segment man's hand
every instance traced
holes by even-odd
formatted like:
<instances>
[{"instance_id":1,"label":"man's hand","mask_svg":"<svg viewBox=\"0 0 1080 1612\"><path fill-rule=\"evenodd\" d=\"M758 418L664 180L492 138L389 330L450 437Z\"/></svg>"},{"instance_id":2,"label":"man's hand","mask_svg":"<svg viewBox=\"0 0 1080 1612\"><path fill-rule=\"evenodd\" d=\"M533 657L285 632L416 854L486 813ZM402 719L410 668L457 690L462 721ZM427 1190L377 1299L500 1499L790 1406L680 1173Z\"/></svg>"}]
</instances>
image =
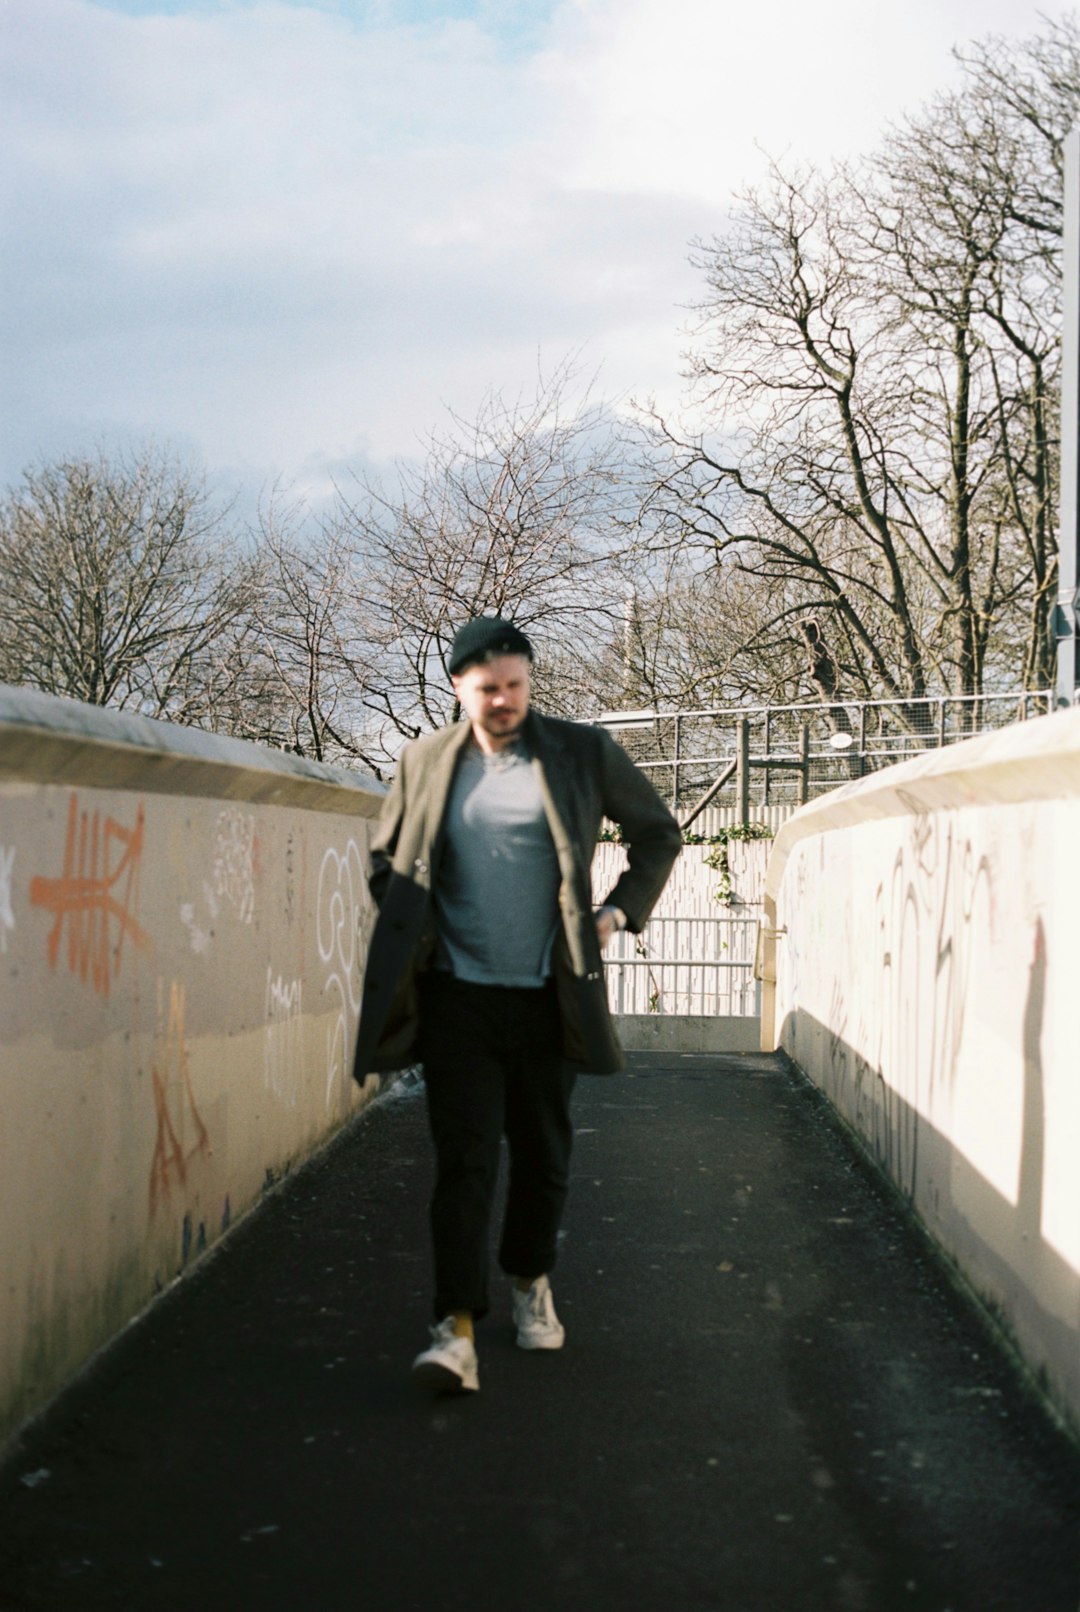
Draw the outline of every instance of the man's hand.
<instances>
[{"instance_id":1,"label":"man's hand","mask_svg":"<svg viewBox=\"0 0 1080 1612\"><path fill-rule=\"evenodd\" d=\"M626 927L626 916L619 908L612 906L603 906L596 912L595 917L598 938L601 951L603 951L614 934Z\"/></svg>"}]
</instances>

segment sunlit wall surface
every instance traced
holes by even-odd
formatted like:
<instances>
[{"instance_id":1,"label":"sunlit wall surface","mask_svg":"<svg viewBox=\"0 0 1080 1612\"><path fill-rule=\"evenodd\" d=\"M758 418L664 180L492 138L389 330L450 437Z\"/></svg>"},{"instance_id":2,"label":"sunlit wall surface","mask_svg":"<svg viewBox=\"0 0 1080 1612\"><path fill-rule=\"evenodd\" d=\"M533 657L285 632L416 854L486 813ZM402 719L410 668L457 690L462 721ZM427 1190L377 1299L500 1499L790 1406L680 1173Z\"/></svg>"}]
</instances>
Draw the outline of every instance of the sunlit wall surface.
<instances>
[{"instance_id":1,"label":"sunlit wall surface","mask_svg":"<svg viewBox=\"0 0 1080 1612\"><path fill-rule=\"evenodd\" d=\"M764 1033L774 1038L826 1093L1014 1339L1059 1406L1080 1425L1080 889L1080 712L1065 712L955 747L835 792L796 816L780 832L767 880L767 926L771 934Z\"/></svg>"},{"instance_id":2,"label":"sunlit wall surface","mask_svg":"<svg viewBox=\"0 0 1080 1612\"><path fill-rule=\"evenodd\" d=\"M350 1076L361 972L372 916L366 884L370 824L382 793L376 785L268 750L20 691L0 689L0 1242L4 1286L0 1317L0 1441L47 1400L84 1360L222 1235L272 1184L336 1129L364 1101Z\"/></svg>"}]
</instances>

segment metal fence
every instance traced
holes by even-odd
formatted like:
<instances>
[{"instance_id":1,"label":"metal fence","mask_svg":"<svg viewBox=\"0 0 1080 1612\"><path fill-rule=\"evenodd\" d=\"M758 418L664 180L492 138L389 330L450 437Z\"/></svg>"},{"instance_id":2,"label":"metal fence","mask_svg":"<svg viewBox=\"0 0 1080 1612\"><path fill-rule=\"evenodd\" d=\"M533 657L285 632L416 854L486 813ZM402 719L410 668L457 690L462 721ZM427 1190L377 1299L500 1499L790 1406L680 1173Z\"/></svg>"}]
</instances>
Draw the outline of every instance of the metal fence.
<instances>
[{"instance_id":1,"label":"metal fence","mask_svg":"<svg viewBox=\"0 0 1080 1612\"><path fill-rule=\"evenodd\" d=\"M717 899L722 875L707 859L711 846L693 844L685 846L641 936L622 931L611 939L604 954L609 1003L615 1015L674 1015L698 1017L757 1017L760 1013L760 986L754 978L754 961L761 896L769 845L765 840L729 843L728 888L724 902ZM593 898L600 906L627 867L625 847L605 842L597 847L592 866ZM699 820L703 831L710 814Z\"/></svg>"},{"instance_id":2,"label":"metal fence","mask_svg":"<svg viewBox=\"0 0 1080 1612\"><path fill-rule=\"evenodd\" d=\"M743 816L756 815L754 808L797 805L816 795L915 754L1046 713L1053 707L1050 690L970 696L944 696L918 700L843 702L671 712L613 712L596 719L613 733L682 817L724 776L725 782L714 798L717 805L729 804L735 794Z\"/></svg>"},{"instance_id":3,"label":"metal fence","mask_svg":"<svg viewBox=\"0 0 1080 1612\"><path fill-rule=\"evenodd\" d=\"M1048 712L1052 703L1048 690L1033 693L928 699L917 702L871 702L658 713L619 713L600 718L665 795L684 824L693 816L694 831L705 836L733 823L757 821L773 829L795 806L815 795L915 754ZM616 934L604 954L609 1002L614 1014L742 1017L760 1014L760 983L753 977L758 925L757 888L767 846L758 843L728 851L762 865L741 870L734 908L716 910L717 874L701 861L704 847L687 846L659 905L642 935ZM600 846L594 868L594 897L601 902L621 871L626 855L619 846ZM719 778L727 781L712 794Z\"/></svg>"},{"instance_id":4,"label":"metal fence","mask_svg":"<svg viewBox=\"0 0 1080 1612\"><path fill-rule=\"evenodd\" d=\"M669 917L652 919L639 937L623 932L612 938L604 955L610 1009L615 1014L743 1017L760 1015L760 983L754 979L754 961L758 923L757 917Z\"/></svg>"}]
</instances>

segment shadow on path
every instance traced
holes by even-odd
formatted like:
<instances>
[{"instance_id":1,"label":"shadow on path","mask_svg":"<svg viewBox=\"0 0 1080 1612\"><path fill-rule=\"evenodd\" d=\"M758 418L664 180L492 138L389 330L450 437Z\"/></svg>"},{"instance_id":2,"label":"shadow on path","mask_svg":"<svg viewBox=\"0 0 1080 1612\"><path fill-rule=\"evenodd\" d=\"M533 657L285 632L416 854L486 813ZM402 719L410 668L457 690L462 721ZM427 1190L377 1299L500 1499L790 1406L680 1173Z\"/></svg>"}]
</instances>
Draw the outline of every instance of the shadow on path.
<instances>
[{"instance_id":1,"label":"shadow on path","mask_svg":"<svg viewBox=\"0 0 1080 1612\"><path fill-rule=\"evenodd\" d=\"M425 1401L414 1392L407 1366L424 1341L428 1304L426 1201L430 1178L422 1094L417 1088L379 1103L111 1348L24 1437L0 1475L0 1609L4 1612L219 1612L339 1612L488 1612L819 1612L1077 1612L1080 1577L1080 1455L1053 1430L896 1208L864 1171L813 1091L774 1057L634 1058L626 1076L578 1083L574 1182L555 1290L569 1340L561 1355L528 1355L514 1348L505 1299L479 1329L481 1393L463 1400Z\"/></svg>"}]
</instances>

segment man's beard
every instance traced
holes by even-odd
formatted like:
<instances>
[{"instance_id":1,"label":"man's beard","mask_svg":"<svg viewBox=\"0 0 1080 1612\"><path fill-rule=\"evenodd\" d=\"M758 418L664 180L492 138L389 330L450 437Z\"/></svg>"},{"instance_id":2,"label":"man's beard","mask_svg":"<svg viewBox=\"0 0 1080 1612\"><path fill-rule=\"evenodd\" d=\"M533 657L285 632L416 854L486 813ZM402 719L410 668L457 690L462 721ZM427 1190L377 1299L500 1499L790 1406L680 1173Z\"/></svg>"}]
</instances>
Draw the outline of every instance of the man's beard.
<instances>
[{"instance_id":1,"label":"man's beard","mask_svg":"<svg viewBox=\"0 0 1080 1612\"><path fill-rule=\"evenodd\" d=\"M494 738L506 739L516 737L524 725L527 713L523 713L512 715L508 713L493 713L483 719L480 724L484 731Z\"/></svg>"}]
</instances>

